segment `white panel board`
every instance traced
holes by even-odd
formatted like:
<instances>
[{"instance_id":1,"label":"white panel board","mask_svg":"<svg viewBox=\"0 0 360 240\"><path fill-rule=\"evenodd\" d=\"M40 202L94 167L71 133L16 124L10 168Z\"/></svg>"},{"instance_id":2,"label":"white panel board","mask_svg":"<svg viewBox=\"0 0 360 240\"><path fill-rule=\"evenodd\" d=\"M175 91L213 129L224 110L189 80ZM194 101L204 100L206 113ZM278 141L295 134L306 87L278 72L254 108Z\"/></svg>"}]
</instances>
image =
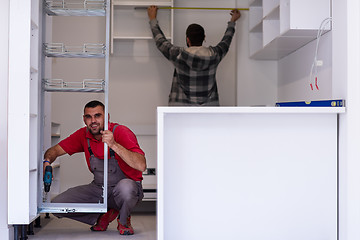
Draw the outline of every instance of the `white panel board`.
<instances>
[{"instance_id":1,"label":"white panel board","mask_svg":"<svg viewBox=\"0 0 360 240\"><path fill-rule=\"evenodd\" d=\"M28 182L29 176L29 157L30 151L29 146L30 98L29 90L30 86L30 55L31 1L10 1L9 50L9 88L8 92L9 96L8 115L8 224L29 224L29 186ZM25 197L19 197L20 195Z\"/></svg>"},{"instance_id":2,"label":"white panel board","mask_svg":"<svg viewBox=\"0 0 360 240\"><path fill-rule=\"evenodd\" d=\"M179 113L173 112L163 112L159 114L158 183L158 239L244 239L261 240L268 239L289 240L313 240L324 239L335 240L337 235L337 114L273 113L269 112L245 113L208 113L185 112Z\"/></svg>"}]
</instances>

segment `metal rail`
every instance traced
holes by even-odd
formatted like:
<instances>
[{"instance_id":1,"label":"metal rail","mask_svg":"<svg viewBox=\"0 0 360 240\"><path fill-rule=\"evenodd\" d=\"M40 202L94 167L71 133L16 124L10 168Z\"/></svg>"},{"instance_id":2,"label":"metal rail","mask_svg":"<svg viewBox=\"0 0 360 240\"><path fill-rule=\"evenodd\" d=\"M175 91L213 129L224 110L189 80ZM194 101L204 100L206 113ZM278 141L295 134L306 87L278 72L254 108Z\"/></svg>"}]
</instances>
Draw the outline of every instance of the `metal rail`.
<instances>
[{"instance_id":1,"label":"metal rail","mask_svg":"<svg viewBox=\"0 0 360 240\"><path fill-rule=\"evenodd\" d=\"M55 16L105 16L106 8L106 2L103 0L80 0L76 1L54 0L45 0L44 2L45 10L48 15Z\"/></svg>"},{"instance_id":2,"label":"metal rail","mask_svg":"<svg viewBox=\"0 0 360 240\"><path fill-rule=\"evenodd\" d=\"M72 46L66 45L63 43L44 43L43 46L43 51L46 57L53 57L76 58L104 58L105 56L105 51L106 47L105 44L94 44L86 43L81 46Z\"/></svg>"}]
</instances>

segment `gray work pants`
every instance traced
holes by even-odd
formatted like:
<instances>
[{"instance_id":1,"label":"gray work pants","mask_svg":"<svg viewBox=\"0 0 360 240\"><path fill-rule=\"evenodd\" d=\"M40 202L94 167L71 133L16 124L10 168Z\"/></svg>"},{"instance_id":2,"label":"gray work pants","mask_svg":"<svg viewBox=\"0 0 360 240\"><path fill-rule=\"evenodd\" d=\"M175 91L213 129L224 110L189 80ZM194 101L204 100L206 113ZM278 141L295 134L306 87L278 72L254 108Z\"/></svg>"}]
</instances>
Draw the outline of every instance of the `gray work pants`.
<instances>
[{"instance_id":1,"label":"gray work pants","mask_svg":"<svg viewBox=\"0 0 360 240\"><path fill-rule=\"evenodd\" d=\"M143 191L141 182L126 178L119 166L115 158L111 157L109 160L108 169L108 209L111 208L119 210L119 220L121 224L125 225L128 216L130 215L131 211L143 197ZM58 203L97 203L102 202L103 170L103 161L91 155L90 160L90 166L94 175L94 180L89 184L71 188L55 197L51 202ZM94 225L101 213L63 213L59 214L55 214L56 217L67 217L87 224Z\"/></svg>"}]
</instances>

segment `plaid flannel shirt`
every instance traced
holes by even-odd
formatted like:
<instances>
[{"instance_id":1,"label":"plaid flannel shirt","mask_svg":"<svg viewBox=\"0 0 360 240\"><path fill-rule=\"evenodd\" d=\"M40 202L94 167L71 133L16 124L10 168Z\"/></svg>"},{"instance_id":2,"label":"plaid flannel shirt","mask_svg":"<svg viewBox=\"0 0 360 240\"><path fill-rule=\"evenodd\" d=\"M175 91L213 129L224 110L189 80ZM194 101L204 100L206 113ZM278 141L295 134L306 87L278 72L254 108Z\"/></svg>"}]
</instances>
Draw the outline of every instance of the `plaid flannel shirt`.
<instances>
[{"instance_id":1,"label":"plaid flannel shirt","mask_svg":"<svg viewBox=\"0 0 360 240\"><path fill-rule=\"evenodd\" d=\"M235 31L235 22L228 22L227 28L222 39L215 47L211 46L207 49L211 52L211 56L202 56L190 53L186 48L174 46L167 40L159 26L158 21L155 19L150 21L151 30L157 47L164 56L173 63L175 67L170 95L169 96L169 105L188 105L219 106L219 99L216 81L216 71L218 65L228 51Z\"/></svg>"}]
</instances>

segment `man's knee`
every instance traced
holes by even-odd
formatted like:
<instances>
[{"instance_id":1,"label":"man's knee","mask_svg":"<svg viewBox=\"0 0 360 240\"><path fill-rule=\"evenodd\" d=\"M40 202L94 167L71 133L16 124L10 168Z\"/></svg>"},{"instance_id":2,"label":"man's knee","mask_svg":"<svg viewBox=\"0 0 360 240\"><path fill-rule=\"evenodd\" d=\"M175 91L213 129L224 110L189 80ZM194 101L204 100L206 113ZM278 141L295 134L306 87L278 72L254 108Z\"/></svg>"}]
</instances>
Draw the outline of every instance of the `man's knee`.
<instances>
[{"instance_id":1,"label":"man's knee","mask_svg":"<svg viewBox=\"0 0 360 240\"><path fill-rule=\"evenodd\" d=\"M113 191L115 197L119 197L125 201L134 199L134 197L137 197L138 193L138 188L136 182L130 179L124 179L118 182Z\"/></svg>"}]
</instances>

